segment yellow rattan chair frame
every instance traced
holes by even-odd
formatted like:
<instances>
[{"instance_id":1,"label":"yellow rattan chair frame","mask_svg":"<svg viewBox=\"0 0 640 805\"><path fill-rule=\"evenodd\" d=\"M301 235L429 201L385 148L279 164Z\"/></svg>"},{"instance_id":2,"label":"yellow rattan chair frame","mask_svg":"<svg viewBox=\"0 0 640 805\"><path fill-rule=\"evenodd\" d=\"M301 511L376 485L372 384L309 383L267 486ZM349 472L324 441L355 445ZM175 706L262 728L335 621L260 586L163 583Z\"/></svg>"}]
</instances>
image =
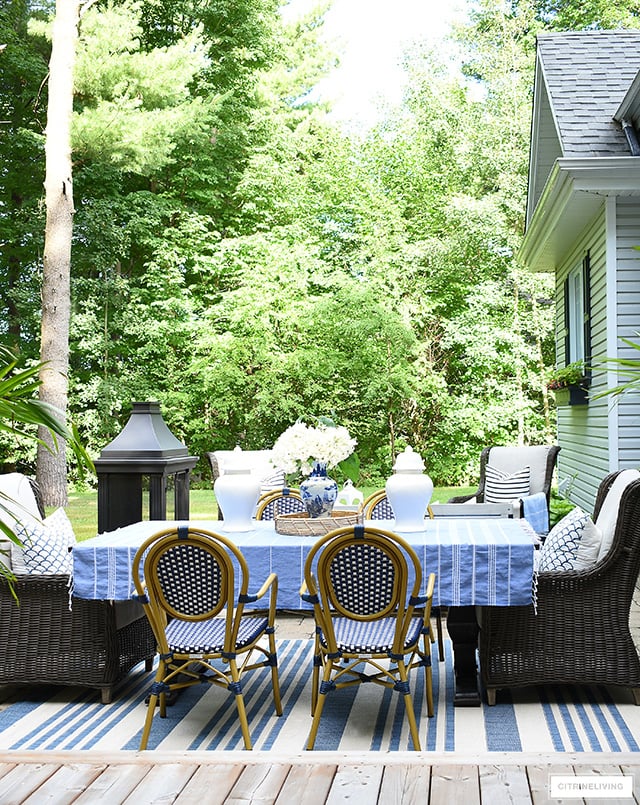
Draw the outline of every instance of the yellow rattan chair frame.
<instances>
[{"instance_id":1,"label":"yellow rattan chair frame","mask_svg":"<svg viewBox=\"0 0 640 805\"><path fill-rule=\"evenodd\" d=\"M259 497L256 510L256 520L260 520L264 519L265 511L270 504L273 504L273 520L278 512L278 501L285 497L294 498L302 503L302 499L298 488L285 488L273 490L264 493ZM300 511L305 510L302 505Z\"/></svg>"},{"instance_id":2,"label":"yellow rattan chair frame","mask_svg":"<svg viewBox=\"0 0 640 805\"><path fill-rule=\"evenodd\" d=\"M136 552L133 562L133 579L138 598L142 604L156 638L159 661L149 700L140 746L141 751L146 749L157 703L160 717L166 717L166 694L194 685L205 683L225 688L234 695L245 749L252 748L242 689L242 679L245 673L267 667L271 669L271 681L276 713L282 714L275 637L275 619L277 599L277 576L272 572L255 594L249 596L249 572L247 564L239 549L225 536L202 529L192 528L185 525L160 531L145 541ZM268 610L246 609L268 594ZM258 643L267 635L267 647Z\"/></svg>"},{"instance_id":3,"label":"yellow rattan chair frame","mask_svg":"<svg viewBox=\"0 0 640 805\"><path fill-rule=\"evenodd\" d=\"M408 677L413 668L424 667L428 716L434 715L433 702L429 621L435 578L432 572L427 578L426 593L421 594L423 575L418 556L404 539L391 532L368 526L357 525L337 529L316 541L306 560L301 595L313 605L316 631L312 677L312 724L306 747L310 751L314 746L326 697L329 692L368 681L402 692L414 750L420 750L420 742ZM352 572L376 566L385 585L375 592L370 578L353 578ZM350 627L359 623L357 645L348 642ZM367 631L371 640L366 640Z\"/></svg>"}]
</instances>

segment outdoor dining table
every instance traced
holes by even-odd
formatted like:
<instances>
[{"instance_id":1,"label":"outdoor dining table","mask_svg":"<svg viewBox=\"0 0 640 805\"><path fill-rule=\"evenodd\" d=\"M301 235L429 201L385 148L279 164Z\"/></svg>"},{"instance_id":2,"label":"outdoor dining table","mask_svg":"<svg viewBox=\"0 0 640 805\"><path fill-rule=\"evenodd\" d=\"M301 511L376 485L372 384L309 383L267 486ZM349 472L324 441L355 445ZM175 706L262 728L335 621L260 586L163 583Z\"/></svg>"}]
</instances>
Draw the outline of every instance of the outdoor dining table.
<instances>
[{"instance_id":1,"label":"outdoor dining table","mask_svg":"<svg viewBox=\"0 0 640 805\"><path fill-rule=\"evenodd\" d=\"M475 606L512 606L532 604L533 589L535 533L524 519L466 517L425 520L423 531L401 534L418 554L425 574L433 572L437 575L432 605L449 607L447 625L453 646L456 686L455 705L478 705L480 701L477 682L476 652L478 629L475 613ZM178 525L175 521L146 520L132 524L79 543L73 548L73 596L81 599L130 600L135 594L132 573L133 558L139 546L154 533ZM224 521L199 520L190 522L190 526L226 535L239 547L248 564L253 585L259 585L270 572L278 574L278 610L301 610L309 607L300 598L299 591L303 580L305 559L314 541L314 537L285 535L275 532L274 521L256 521L251 531L226 533ZM370 525L394 531L394 520L375 520Z\"/></svg>"}]
</instances>

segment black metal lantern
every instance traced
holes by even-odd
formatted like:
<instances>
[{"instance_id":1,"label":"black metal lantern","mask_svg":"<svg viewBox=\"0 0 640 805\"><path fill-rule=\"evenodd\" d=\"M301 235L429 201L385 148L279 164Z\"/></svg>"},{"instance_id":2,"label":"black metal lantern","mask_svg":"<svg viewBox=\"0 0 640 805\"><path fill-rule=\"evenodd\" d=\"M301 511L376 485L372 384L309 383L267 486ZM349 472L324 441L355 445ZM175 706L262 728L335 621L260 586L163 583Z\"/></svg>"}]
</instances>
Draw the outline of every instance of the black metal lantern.
<instances>
[{"instance_id":1,"label":"black metal lantern","mask_svg":"<svg viewBox=\"0 0 640 805\"><path fill-rule=\"evenodd\" d=\"M174 477L174 494L175 516L176 520L187 520L189 516L189 480L190 472L197 462L199 457L189 456L187 447L173 435L164 421L158 402L134 402L130 418L121 433L101 451L100 456L95 462L98 479L98 533L109 531L142 520L143 477L149 477L149 520L166 520L166 494L168 478Z\"/></svg>"}]
</instances>

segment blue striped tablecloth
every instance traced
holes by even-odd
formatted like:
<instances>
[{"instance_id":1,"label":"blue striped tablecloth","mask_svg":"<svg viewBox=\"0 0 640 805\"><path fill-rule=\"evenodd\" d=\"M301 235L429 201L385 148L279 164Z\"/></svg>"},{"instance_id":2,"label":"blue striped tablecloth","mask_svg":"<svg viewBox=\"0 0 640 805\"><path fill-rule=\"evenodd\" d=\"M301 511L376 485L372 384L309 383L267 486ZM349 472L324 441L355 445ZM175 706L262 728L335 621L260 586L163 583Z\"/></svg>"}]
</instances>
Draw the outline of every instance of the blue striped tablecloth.
<instances>
[{"instance_id":1,"label":"blue striped tablecloth","mask_svg":"<svg viewBox=\"0 0 640 805\"><path fill-rule=\"evenodd\" d=\"M534 532L523 519L465 517L425 520L425 531L402 535L419 555L425 575L435 571L436 579L433 605L461 606L468 605L525 605L532 602L534 547ZM135 593L131 570L135 552L145 539L158 531L177 524L170 521L143 521L77 544L73 550L73 596L86 599L127 600ZM273 521L259 521L252 532L226 534L239 546L250 568L250 591L256 591L270 572L276 572L279 582L278 607L282 609L300 609L305 607L299 596L305 558L315 538L282 535L275 532ZM194 527L225 534L223 521L192 521ZM375 527L393 530L394 521L375 521Z\"/></svg>"}]
</instances>

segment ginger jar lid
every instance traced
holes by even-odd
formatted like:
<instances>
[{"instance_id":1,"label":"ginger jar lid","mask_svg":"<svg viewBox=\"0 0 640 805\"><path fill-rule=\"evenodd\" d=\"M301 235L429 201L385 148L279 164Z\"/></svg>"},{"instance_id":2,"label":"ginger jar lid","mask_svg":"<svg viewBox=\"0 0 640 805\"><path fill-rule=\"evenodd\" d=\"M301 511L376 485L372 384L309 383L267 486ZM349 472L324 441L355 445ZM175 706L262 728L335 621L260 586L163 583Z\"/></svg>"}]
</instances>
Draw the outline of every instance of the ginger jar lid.
<instances>
[{"instance_id":1,"label":"ginger jar lid","mask_svg":"<svg viewBox=\"0 0 640 805\"><path fill-rule=\"evenodd\" d=\"M411 447L407 446L404 451L397 456L393 469L397 473L408 473L417 474L421 473L425 468L424 462L419 454L413 451Z\"/></svg>"},{"instance_id":2,"label":"ginger jar lid","mask_svg":"<svg viewBox=\"0 0 640 805\"><path fill-rule=\"evenodd\" d=\"M232 474L235 475L242 474L249 475L251 472L251 467L240 446L236 446L233 451L232 455L225 461L224 468L224 475Z\"/></svg>"}]
</instances>

